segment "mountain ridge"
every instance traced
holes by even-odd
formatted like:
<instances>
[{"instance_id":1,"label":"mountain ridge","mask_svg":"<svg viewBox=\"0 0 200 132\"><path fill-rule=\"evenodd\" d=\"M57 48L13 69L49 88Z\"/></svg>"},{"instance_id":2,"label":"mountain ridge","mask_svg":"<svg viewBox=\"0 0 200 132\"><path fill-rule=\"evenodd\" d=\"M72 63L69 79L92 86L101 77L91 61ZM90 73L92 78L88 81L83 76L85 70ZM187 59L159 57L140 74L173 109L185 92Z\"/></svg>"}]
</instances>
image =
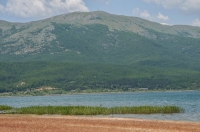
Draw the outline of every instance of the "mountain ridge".
<instances>
[{"instance_id":1,"label":"mountain ridge","mask_svg":"<svg viewBox=\"0 0 200 132\"><path fill-rule=\"evenodd\" d=\"M145 26L147 27L145 28L153 28L153 30L165 33L167 33L172 32L170 33L175 35L179 34L177 32L181 33L181 31L183 32L191 28L190 30L194 30L192 34L196 33L197 34L193 36L189 36L187 37L192 37L197 38L195 37L200 37L200 27L196 27L187 25L173 25L171 26L167 25L163 25L159 23L147 20L137 17L129 16L117 15L111 14L101 11L97 11L93 12L76 12L65 14L60 15L44 19L43 20L33 21L25 23L16 23L8 22L1 20L2 21L10 24L21 25L30 25L39 23L39 24L47 22L56 22L61 24L65 23L70 24L79 24L83 25L88 24L101 24L106 25L106 24L102 22L108 20L110 21L106 23L110 30L114 29L118 29L123 31L125 30L129 31L133 31L136 33L137 33L136 29L129 28L134 26L136 25ZM112 25L114 21L115 22L119 23L116 27L109 25L109 22L112 21ZM171 29L175 28L174 31L170 31L168 30L173 30ZM119 26L120 24L125 27L123 27ZM156 29L156 27L159 27L159 29ZM100 18L103 17L103 19ZM1 21L0 25L2 23ZM166 30L168 31L163 31ZM153 27L152 25L153 23Z\"/></svg>"},{"instance_id":2,"label":"mountain ridge","mask_svg":"<svg viewBox=\"0 0 200 132\"><path fill-rule=\"evenodd\" d=\"M153 28L153 30L163 33L168 34L178 35L182 33L183 32L188 32L188 33L192 32L190 36L186 36L189 37L200 38L200 27L196 27L187 25L171 25L173 26L163 25L159 23L155 22L154 22L137 17L130 16L118 15L111 14L101 11L97 11L93 12L77 12L66 14L60 15L53 17L45 19L44 21L47 20L47 21L51 20L53 22L57 22L62 24L64 23L73 24L75 23L83 25L86 24L95 24L93 23L107 25L108 26L110 30L116 30L116 29L124 31L125 30L129 31L133 31L135 33L139 33L139 34L141 33L137 31L141 29L136 25L143 26L150 29ZM104 22L105 20L109 20L110 21L106 24ZM120 23L114 26L113 22L115 22ZM190 29L191 28L195 31L194 33L191 31L187 31L192 29ZM112 24L108 23L112 20ZM149 23L151 23L150 27L149 24ZM69 19L64 19L67 18ZM120 25L121 23L121 27Z\"/></svg>"},{"instance_id":3,"label":"mountain ridge","mask_svg":"<svg viewBox=\"0 0 200 132\"><path fill-rule=\"evenodd\" d=\"M81 61L111 63L118 63L130 64L142 61L150 62L151 61L161 63L163 60L181 63L188 63L191 59L194 63L199 62L200 53L198 51L200 48L199 44L200 38L195 38L200 36L200 28L189 26L169 26L163 25L136 17L130 17L110 14L105 12L98 11L96 12L76 12L57 16L38 21L36 21L25 23L14 23L0 22L0 61L32 61L30 60L39 61L47 61L45 60L54 61Z\"/></svg>"}]
</instances>

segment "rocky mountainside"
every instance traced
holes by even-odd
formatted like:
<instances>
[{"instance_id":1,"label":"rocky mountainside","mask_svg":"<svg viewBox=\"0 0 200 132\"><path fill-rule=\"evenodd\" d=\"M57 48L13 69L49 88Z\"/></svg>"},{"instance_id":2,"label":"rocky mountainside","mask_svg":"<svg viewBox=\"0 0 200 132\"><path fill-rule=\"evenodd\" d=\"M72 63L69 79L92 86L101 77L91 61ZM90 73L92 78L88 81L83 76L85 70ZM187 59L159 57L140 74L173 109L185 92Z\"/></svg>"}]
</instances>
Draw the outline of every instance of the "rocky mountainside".
<instances>
[{"instance_id":1,"label":"rocky mountainside","mask_svg":"<svg viewBox=\"0 0 200 132\"><path fill-rule=\"evenodd\" d=\"M105 62L130 64L140 61L156 63L159 61L188 61L192 60L196 62L200 56L200 28L198 27L176 25L172 26L162 25L158 23L152 22L139 18L108 14L109 13L97 11L99 12L89 12L85 13L79 12L71 13L53 17L43 20L26 23L11 23L3 21L0 21L0 61L25 61L29 60L70 61L74 61Z\"/></svg>"}]
</instances>

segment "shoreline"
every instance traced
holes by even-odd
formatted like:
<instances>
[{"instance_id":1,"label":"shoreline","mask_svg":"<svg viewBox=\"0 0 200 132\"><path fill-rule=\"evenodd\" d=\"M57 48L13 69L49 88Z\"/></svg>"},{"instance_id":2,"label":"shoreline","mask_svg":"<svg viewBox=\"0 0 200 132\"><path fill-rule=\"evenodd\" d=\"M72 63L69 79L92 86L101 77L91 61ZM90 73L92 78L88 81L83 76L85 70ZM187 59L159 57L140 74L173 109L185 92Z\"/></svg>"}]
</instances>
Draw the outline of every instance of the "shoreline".
<instances>
[{"instance_id":1,"label":"shoreline","mask_svg":"<svg viewBox=\"0 0 200 132\"><path fill-rule=\"evenodd\" d=\"M78 95L93 94L119 94L134 93L163 93L167 92L165 93L176 92L193 92L200 91L200 90L170 90L162 91L156 90L158 91L151 90L153 91L149 90L147 91L134 91L136 92L130 91L131 92L126 91L122 92L124 91L114 92L85 92L87 93L82 92L72 93L68 92L70 93L60 94L53 94L37 95L22 94L16 95L8 95L10 96L6 95L2 95L5 93L0 93L0 98L7 97L27 97L42 96L54 96L61 95L59 96L72 95Z\"/></svg>"},{"instance_id":2,"label":"shoreline","mask_svg":"<svg viewBox=\"0 0 200 132\"><path fill-rule=\"evenodd\" d=\"M116 118L102 117L80 116L76 116L44 115L40 115L42 116L34 115L0 115L0 132L23 132L32 131L42 132L46 131L51 132L63 132L67 131L80 132L115 132L166 132L196 132L200 130L200 123L196 122L174 121L149 120L145 119Z\"/></svg>"}]
</instances>

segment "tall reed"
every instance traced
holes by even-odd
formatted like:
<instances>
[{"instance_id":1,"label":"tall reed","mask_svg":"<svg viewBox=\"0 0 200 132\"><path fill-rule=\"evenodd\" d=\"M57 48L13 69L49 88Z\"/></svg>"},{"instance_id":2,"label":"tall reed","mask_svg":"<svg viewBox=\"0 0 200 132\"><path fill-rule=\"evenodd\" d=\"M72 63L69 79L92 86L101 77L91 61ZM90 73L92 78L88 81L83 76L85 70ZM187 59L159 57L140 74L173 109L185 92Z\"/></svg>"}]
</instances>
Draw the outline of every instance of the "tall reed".
<instances>
[{"instance_id":1,"label":"tall reed","mask_svg":"<svg viewBox=\"0 0 200 132\"><path fill-rule=\"evenodd\" d=\"M10 110L14 108L10 107L12 106L0 105L0 111L6 110Z\"/></svg>"},{"instance_id":2,"label":"tall reed","mask_svg":"<svg viewBox=\"0 0 200 132\"><path fill-rule=\"evenodd\" d=\"M32 106L30 107L24 107L15 109L14 113L19 114L35 114L39 115L46 114L50 114L71 115L101 115L120 114L155 114L159 113L166 114L179 113L184 111L184 110L176 106L144 106L118 107L106 108L108 107L100 107L82 106Z\"/></svg>"}]
</instances>

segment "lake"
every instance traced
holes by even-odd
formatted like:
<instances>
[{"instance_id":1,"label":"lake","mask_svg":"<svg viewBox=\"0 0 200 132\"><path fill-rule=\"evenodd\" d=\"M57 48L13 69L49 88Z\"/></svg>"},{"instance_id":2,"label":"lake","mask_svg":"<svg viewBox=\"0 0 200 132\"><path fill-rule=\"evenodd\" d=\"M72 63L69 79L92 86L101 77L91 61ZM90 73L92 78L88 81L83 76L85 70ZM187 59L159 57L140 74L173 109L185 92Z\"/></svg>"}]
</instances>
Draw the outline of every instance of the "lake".
<instances>
[{"instance_id":1,"label":"lake","mask_svg":"<svg viewBox=\"0 0 200 132\"><path fill-rule=\"evenodd\" d=\"M45 106L49 106L47 105L55 106L59 106L57 105L64 106L100 106L108 107L121 106L138 106L149 105L154 106L173 105L178 106L186 110L185 111L184 113L174 114L163 114L141 115L130 114L122 115L112 115L115 117L132 118L153 119L166 120L189 121L193 121L200 122L200 92L198 91L192 91L190 92L148 92L120 93L97 94L88 94L66 95L43 96L18 97L0 97L0 104L2 105L6 105L15 107L36 106L34 105Z\"/></svg>"}]
</instances>

